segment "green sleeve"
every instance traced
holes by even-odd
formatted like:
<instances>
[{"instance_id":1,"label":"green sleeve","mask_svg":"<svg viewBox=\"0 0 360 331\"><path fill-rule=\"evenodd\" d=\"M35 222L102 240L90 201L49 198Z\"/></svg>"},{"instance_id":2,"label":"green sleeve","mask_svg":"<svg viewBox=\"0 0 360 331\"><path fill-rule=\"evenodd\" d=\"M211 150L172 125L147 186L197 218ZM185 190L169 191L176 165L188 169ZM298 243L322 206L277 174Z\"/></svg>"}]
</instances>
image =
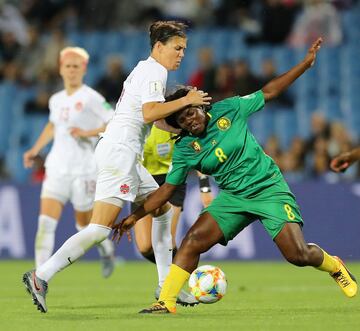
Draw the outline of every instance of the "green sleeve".
<instances>
[{"instance_id":1,"label":"green sleeve","mask_svg":"<svg viewBox=\"0 0 360 331\"><path fill-rule=\"evenodd\" d=\"M169 168L169 171L166 177L166 182L173 185L180 185L184 183L185 183L188 173L189 172L191 168L186 162L186 158L180 154L176 148L176 144L175 146L174 151L172 159L172 162Z\"/></svg>"},{"instance_id":2,"label":"green sleeve","mask_svg":"<svg viewBox=\"0 0 360 331\"><path fill-rule=\"evenodd\" d=\"M252 114L253 113L258 111L264 107L265 101L263 93L261 90L259 90L253 93L242 97L238 96L230 98L227 100L231 101L232 105L236 110L240 112L242 116L246 118Z\"/></svg>"}]
</instances>

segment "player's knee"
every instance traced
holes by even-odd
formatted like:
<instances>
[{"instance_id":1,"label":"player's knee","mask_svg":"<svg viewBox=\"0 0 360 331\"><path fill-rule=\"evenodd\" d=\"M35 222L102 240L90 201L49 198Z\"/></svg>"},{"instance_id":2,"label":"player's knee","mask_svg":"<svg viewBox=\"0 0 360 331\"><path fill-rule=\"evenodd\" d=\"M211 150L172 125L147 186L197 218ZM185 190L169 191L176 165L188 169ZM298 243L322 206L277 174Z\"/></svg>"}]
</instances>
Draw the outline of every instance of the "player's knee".
<instances>
[{"instance_id":1,"label":"player's knee","mask_svg":"<svg viewBox=\"0 0 360 331\"><path fill-rule=\"evenodd\" d=\"M194 252L202 253L206 251L207 251L206 239L202 237L201 232L200 232L196 230L190 230L185 237L182 243L182 246Z\"/></svg>"}]
</instances>

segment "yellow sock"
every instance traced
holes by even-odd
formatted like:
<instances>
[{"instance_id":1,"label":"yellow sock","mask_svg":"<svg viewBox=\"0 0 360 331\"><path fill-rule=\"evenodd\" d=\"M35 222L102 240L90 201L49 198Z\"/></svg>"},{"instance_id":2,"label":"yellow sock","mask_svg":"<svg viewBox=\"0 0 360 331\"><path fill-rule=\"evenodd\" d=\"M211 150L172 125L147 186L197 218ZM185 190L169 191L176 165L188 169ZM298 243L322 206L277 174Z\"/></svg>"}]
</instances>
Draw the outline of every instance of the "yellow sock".
<instances>
[{"instance_id":1,"label":"yellow sock","mask_svg":"<svg viewBox=\"0 0 360 331\"><path fill-rule=\"evenodd\" d=\"M323 250L321 249L323 252L324 258L322 264L318 267L316 267L317 269L322 271L326 271L330 273L333 273L339 270L340 267L339 262L338 260L328 254Z\"/></svg>"},{"instance_id":2,"label":"yellow sock","mask_svg":"<svg viewBox=\"0 0 360 331\"><path fill-rule=\"evenodd\" d=\"M159 301L163 301L168 309L174 309L176 306L176 300L178 295L184 284L187 280L189 278L190 274L186 271L174 264L172 264L168 275L165 280L160 294Z\"/></svg>"}]
</instances>

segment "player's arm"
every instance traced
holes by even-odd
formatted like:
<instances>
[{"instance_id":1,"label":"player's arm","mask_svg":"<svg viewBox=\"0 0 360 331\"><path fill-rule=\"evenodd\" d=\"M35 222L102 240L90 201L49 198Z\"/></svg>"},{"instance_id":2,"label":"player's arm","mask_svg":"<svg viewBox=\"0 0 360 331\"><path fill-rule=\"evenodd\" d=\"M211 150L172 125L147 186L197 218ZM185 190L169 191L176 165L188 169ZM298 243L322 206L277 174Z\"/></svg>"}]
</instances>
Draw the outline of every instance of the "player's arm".
<instances>
[{"instance_id":1,"label":"player's arm","mask_svg":"<svg viewBox=\"0 0 360 331\"><path fill-rule=\"evenodd\" d=\"M147 198L142 206L139 206L133 213L123 220L122 219L121 223L113 226L114 232L113 236L113 240L119 241L121 237L124 233L129 231L135 224L135 223L146 215L154 211L159 208L167 202L171 197L175 190L177 186L166 182L162 185Z\"/></svg>"},{"instance_id":2,"label":"player's arm","mask_svg":"<svg viewBox=\"0 0 360 331\"><path fill-rule=\"evenodd\" d=\"M49 121L44 128L34 145L27 151L23 154L23 164L25 168L29 168L33 167L34 159L45 146L53 139L54 135L54 124Z\"/></svg>"},{"instance_id":3,"label":"player's arm","mask_svg":"<svg viewBox=\"0 0 360 331\"><path fill-rule=\"evenodd\" d=\"M351 165L355 162L359 160L360 160L360 147L359 147L347 152L343 153L332 159L330 166L331 169L336 172L342 172L344 171Z\"/></svg>"},{"instance_id":4,"label":"player's arm","mask_svg":"<svg viewBox=\"0 0 360 331\"><path fill-rule=\"evenodd\" d=\"M78 138L95 137L99 135L99 133L101 133L105 131L106 125L104 125L95 129L89 130L84 130L80 128L76 127L74 127L70 128L70 133L74 138Z\"/></svg>"},{"instance_id":5,"label":"player's arm","mask_svg":"<svg viewBox=\"0 0 360 331\"><path fill-rule=\"evenodd\" d=\"M275 98L279 95L285 90L299 77L315 63L316 55L320 48L322 42L322 38L318 38L312 45L309 49L307 54L303 60L292 68L287 72L273 79L262 88L262 93L263 91L265 102Z\"/></svg>"},{"instance_id":6,"label":"player's arm","mask_svg":"<svg viewBox=\"0 0 360 331\"><path fill-rule=\"evenodd\" d=\"M208 93L195 89L190 90L187 95L179 99L167 102L148 102L143 104L142 109L144 119L145 123L151 123L158 120L162 119L179 110L189 105L209 105L212 98L208 96Z\"/></svg>"}]
</instances>

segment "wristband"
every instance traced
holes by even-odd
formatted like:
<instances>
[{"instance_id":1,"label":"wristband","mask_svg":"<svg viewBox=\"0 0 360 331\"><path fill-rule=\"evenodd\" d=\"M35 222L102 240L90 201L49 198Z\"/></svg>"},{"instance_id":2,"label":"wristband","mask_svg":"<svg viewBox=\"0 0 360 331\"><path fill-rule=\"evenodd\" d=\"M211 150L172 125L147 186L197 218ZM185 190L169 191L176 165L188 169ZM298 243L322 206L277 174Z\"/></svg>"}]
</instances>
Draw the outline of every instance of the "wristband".
<instances>
[{"instance_id":1,"label":"wristband","mask_svg":"<svg viewBox=\"0 0 360 331\"><path fill-rule=\"evenodd\" d=\"M210 184L209 177L205 175L201 175L199 178L199 180L200 192L205 193L211 192L211 188Z\"/></svg>"}]
</instances>

